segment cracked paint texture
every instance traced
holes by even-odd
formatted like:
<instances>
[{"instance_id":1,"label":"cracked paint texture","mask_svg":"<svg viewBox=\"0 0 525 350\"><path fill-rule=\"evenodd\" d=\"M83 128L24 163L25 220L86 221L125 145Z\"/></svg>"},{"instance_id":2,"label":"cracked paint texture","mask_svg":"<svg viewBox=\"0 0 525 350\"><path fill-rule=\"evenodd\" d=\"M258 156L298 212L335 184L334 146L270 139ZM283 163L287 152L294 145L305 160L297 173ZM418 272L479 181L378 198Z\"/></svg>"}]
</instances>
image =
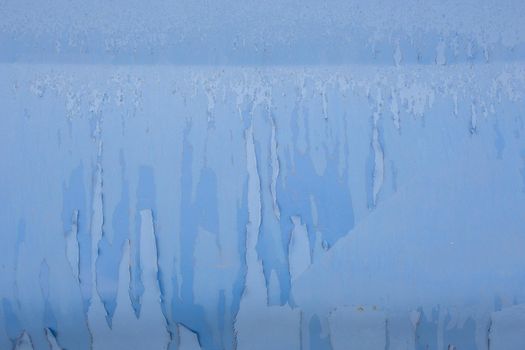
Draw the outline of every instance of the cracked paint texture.
<instances>
[{"instance_id":1,"label":"cracked paint texture","mask_svg":"<svg viewBox=\"0 0 525 350\"><path fill-rule=\"evenodd\" d=\"M33 4L28 1L0 3L0 349L244 349L323 350L354 349L419 350L521 350L525 348L525 64L524 4L516 1L407 1L397 4L381 1L258 3L220 1L216 4L182 1L72 3L59 0Z\"/></svg>"}]
</instances>

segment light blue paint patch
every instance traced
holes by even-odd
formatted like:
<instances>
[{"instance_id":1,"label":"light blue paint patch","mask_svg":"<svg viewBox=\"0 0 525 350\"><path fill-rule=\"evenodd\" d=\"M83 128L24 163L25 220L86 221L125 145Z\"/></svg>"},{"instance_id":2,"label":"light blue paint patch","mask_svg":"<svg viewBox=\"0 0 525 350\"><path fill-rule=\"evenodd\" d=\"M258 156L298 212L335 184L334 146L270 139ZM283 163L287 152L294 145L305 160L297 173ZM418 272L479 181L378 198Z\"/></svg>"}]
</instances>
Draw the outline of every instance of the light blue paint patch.
<instances>
[{"instance_id":1,"label":"light blue paint patch","mask_svg":"<svg viewBox=\"0 0 525 350\"><path fill-rule=\"evenodd\" d=\"M129 201L129 185L124 173L125 165L123 155L121 152L120 164L122 175L121 197L119 202L113 211L111 228L107 228L113 230L113 240L111 243L104 231L107 227L104 221L102 237L99 243L96 265L97 291L104 305L106 312L108 325L112 325L112 320L116 307L116 302L118 283L118 270L121 259L125 240L129 238L130 223L129 210L130 206ZM105 211L103 217L107 217Z\"/></svg>"},{"instance_id":2,"label":"light blue paint patch","mask_svg":"<svg viewBox=\"0 0 525 350\"><path fill-rule=\"evenodd\" d=\"M217 183L216 176L213 170L207 167L202 169L200 176L199 183L197 188L195 201L192 210L195 214L197 227L200 227L210 232L217 234L219 229L219 222L217 202Z\"/></svg>"},{"instance_id":3,"label":"light blue paint patch","mask_svg":"<svg viewBox=\"0 0 525 350\"><path fill-rule=\"evenodd\" d=\"M175 315L175 319L178 323L182 324L196 334L203 350L209 350L216 349L219 345L213 340L212 331L208 324L204 321L206 315L204 307L198 305L186 303L179 300L176 296L173 305L173 311Z\"/></svg>"},{"instance_id":4,"label":"light blue paint patch","mask_svg":"<svg viewBox=\"0 0 525 350\"><path fill-rule=\"evenodd\" d=\"M445 327L443 336L444 346L448 348L466 350L478 350L476 343L476 323L471 317L467 318L465 322L459 328L458 326L451 328L447 326L451 319L450 315L448 313L444 320Z\"/></svg>"},{"instance_id":5,"label":"light blue paint patch","mask_svg":"<svg viewBox=\"0 0 525 350\"><path fill-rule=\"evenodd\" d=\"M242 201L238 204L237 213L237 222L238 248L238 253L241 260L235 281L234 282L232 290L232 301L229 309L224 311L227 322L226 326L227 328L224 336L224 340L223 344L235 344L235 338L234 321L239 311L241 298L244 293L247 269L246 256L246 237L248 220L248 198L247 194L248 188L248 182L246 178L244 179Z\"/></svg>"},{"instance_id":6,"label":"light blue paint patch","mask_svg":"<svg viewBox=\"0 0 525 350\"><path fill-rule=\"evenodd\" d=\"M366 187L367 205L369 210L375 209L374 197L373 193L374 179L374 173L375 163L374 159L375 155L373 147L370 142L369 152L368 156L366 160L365 175Z\"/></svg>"},{"instance_id":7,"label":"light blue paint patch","mask_svg":"<svg viewBox=\"0 0 525 350\"><path fill-rule=\"evenodd\" d=\"M111 327L112 323L112 319L117 305L116 303L117 285L118 270L115 272L115 265L120 261L123 245L121 245L118 250L114 249L115 245L110 244L107 240L102 239L99 245L99 253L96 266L97 266L97 291L104 305L106 312L106 317L108 325Z\"/></svg>"},{"instance_id":8,"label":"light blue paint patch","mask_svg":"<svg viewBox=\"0 0 525 350\"><path fill-rule=\"evenodd\" d=\"M12 307L11 302L6 298L2 299L3 312L3 316L5 320L5 326L6 332L14 347L16 340L19 336L23 330L20 321Z\"/></svg>"},{"instance_id":9,"label":"light blue paint patch","mask_svg":"<svg viewBox=\"0 0 525 350\"><path fill-rule=\"evenodd\" d=\"M418 323L416 329L415 335L416 339L416 350L438 350L437 344L438 338L438 326L439 308L432 308L431 315L427 316L422 309L418 310L420 314Z\"/></svg>"},{"instance_id":10,"label":"light blue paint patch","mask_svg":"<svg viewBox=\"0 0 525 350\"><path fill-rule=\"evenodd\" d=\"M195 202L192 198L192 169L193 153L192 148L187 139L189 128L184 131L181 197L181 259L180 259L182 279L180 283L181 299L175 294L173 302L173 311L176 321L182 324L197 334L203 349L213 349L218 346L213 339L211 328L206 321L204 307L194 303L193 290L194 271L193 254L197 233L199 226L217 234L218 226L218 220L216 203L216 182L213 172L209 169L202 169L199 183L196 191ZM179 282L175 280L175 284L178 288Z\"/></svg>"},{"instance_id":11,"label":"light blue paint patch","mask_svg":"<svg viewBox=\"0 0 525 350\"><path fill-rule=\"evenodd\" d=\"M374 140L372 139L370 143L370 152L367 160L366 167L367 177L366 181L367 185L367 192L368 208L373 209L377 206L378 202L381 197L381 191L383 183L386 164L385 159L385 153L386 155L383 133L382 122L382 118L378 118L376 125L372 125L372 129L377 129L378 138L377 138L379 150L374 149ZM375 186L376 181L381 183L378 187L378 192L375 194ZM382 158L381 159L382 164L376 164L376 157ZM378 172L378 167L382 167L382 173ZM423 117L420 122L424 123ZM377 174L380 178L375 178ZM378 154L375 152L381 152Z\"/></svg>"},{"instance_id":12,"label":"light blue paint patch","mask_svg":"<svg viewBox=\"0 0 525 350\"><path fill-rule=\"evenodd\" d=\"M25 219L19 219L18 221L17 228L17 232L15 244L15 248L16 256L18 256L19 248L20 250L20 245L25 241L26 237L26 223Z\"/></svg>"},{"instance_id":13,"label":"light blue paint patch","mask_svg":"<svg viewBox=\"0 0 525 350\"><path fill-rule=\"evenodd\" d=\"M335 245L338 239L346 235L354 227L354 217L351 194L345 181L346 177L346 171L341 179L338 174L338 165L336 159L328 159L326 169L321 176L316 174L310 157L296 152L294 156L295 168L288 170L288 176L277 183L277 196L282 216L280 221L284 248L287 249L293 225L290 219L293 216L300 216L302 221L306 223L309 237L311 251L312 255L315 242L315 231L320 231L329 246ZM314 223L311 208L311 196L315 199L317 211L317 223Z\"/></svg>"},{"instance_id":14,"label":"light blue paint patch","mask_svg":"<svg viewBox=\"0 0 525 350\"><path fill-rule=\"evenodd\" d=\"M165 281L168 280L164 275L162 267L159 263L159 251L158 228L156 216L155 212L152 211L152 219L154 227L155 237L156 250L157 254L157 281L159 286L160 296L160 301L162 313L166 321L167 328L170 335L170 342L169 346L174 343L174 328L173 330L174 325L169 316L168 317L169 301L166 297L166 288ZM171 347L167 348L171 350Z\"/></svg>"},{"instance_id":15,"label":"light blue paint patch","mask_svg":"<svg viewBox=\"0 0 525 350\"><path fill-rule=\"evenodd\" d=\"M135 230L133 236L133 242L140 242L141 217L140 210L150 209L154 214L156 211L156 194L153 169L151 167L141 166L139 169L139 177L136 196L137 196L136 212L135 217ZM141 308L141 304L140 300L144 292L144 287L141 276L142 272L140 264L140 244L132 244L131 258L131 271L130 292L130 296L136 317L139 317ZM155 227L155 221L153 223Z\"/></svg>"},{"instance_id":16,"label":"light blue paint patch","mask_svg":"<svg viewBox=\"0 0 525 350\"><path fill-rule=\"evenodd\" d=\"M417 64L430 65L436 63L436 48L439 43L441 38L433 33L428 33L424 32L418 34L420 40L416 49Z\"/></svg>"},{"instance_id":17,"label":"light blue paint patch","mask_svg":"<svg viewBox=\"0 0 525 350\"><path fill-rule=\"evenodd\" d=\"M191 209L192 205L192 162L193 152L191 146L187 141L187 137L189 130L187 129L184 134L182 167L181 190L181 229L180 233L181 237L181 258L180 260L182 277L182 281L177 281L180 285L182 300L187 303L193 304L193 294L192 290L193 282L193 253L197 231L195 216Z\"/></svg>"},{"instance_id":18,"label":"light blue paint patch","mask_svg":"<svg viewBox=\"0 0 525 350\"><path fill-rule=\"evenodd\" d=\"M397 167L396 167L394 162L392 161L391 160L390 165L392 180L392 191L395 192L397 191L398 185L398 172Z\"/></svg>"},{"instance_id":19,"label":"light blue paint patch","mask_svg":"<svg viewBox=\"0 0 525 350\"><path fill-rule=\"evenodd\" d=\"M79 282L82 295L84 312L87 312L91 295L92 286L91 283L91 238L89 232L90 224L88 211L86 205L86 194L84 176L84 167L81 162L70 174L68 182L63 184L62 199L63 197L62 217L63 233L65 234L71 230L73 224L72 220L75 209L79 212L76 219L77 231L77 235L79 250Z\"/></svg>"},{"instance_id":20,"label":"light blue paint patch","mask_svg":"<svg viewBox=\"0 0 525 350\"><path fill-rule=\"evenodd\" d=\"M310 349L315 350L332 350L329 337L328 335L322 335L322 330L320 321L318 315L313 315L309 323L309 341Z\"/></svg>"},{"instance_id":21,"label":"light blue paint patch","mask_svg":"<svg viewBox=\"0 0 525 350\"><path fill-rule=\"evenodd\" d=\"M502 159L503 154L503 150L504 152L506 146L506 142L504 137L500 129L499 124L498 122L495 122L493 127L495 136L494 141L494 145L496 149L498 159Z\"/></svg>"},{"instance_id":22,"label":"light blue paint patch","mask_svg":"<svg viewBox=\"0 0 525 350\"><path fill-rule=\"evenodd\" d=\"M270 159L270 147L269 136L271 132L270 128L269 117L265 112L261 115L257 116L258 120L253 121L254 125L254 143L257 162L257 171L259 175L260 182L261 210L261 220L259 237L257 245L257 252L262 261L267 291L270 293L269 285L272 271L276 271L280 289L279 301L272 300L269 294L269 303L277 302L278 304L283 305L288 301L290 289L290 276L286 253L288 247L284 243L283 232L280 231L279 223L273 212L273 201L271 197L270 188L272 170Z\"/></svg>"},{"instance_id":23,"label":"light blue paint patch","mask_svg":"<svg viewBox=\"0 0 525 350\"><path fill-rule=\"evenodd\" d=\"M390 350L391 346L391 338L390 340L391 335L390 334L389 321L387 318L385 321L385 350Z\"/></svg>"},{"instance_id":24,"label":"light blue paint patch","mask_svg":"<svg viewBox=\"0 0 525 350\"><path fill-rule=\"evenodd\" d=\"M521 152L522 164L522 168L521 166L520 171L519 169L522 179L522 192L525 192L525 150Z\"/></svg>"},{"instance_id":25,"label":"light blue paint patch","mask_svg":"<svg viewBox=\"0 0 525 350\"><path fill-rule=\"evenodd\" d=\"M16 239L16 245L17 251L20 246L26 239L26 223L25 219L21 219L19 220L18 221L18 225L16 231L17 232Z\"/></svg>"},{"instance_id":26,"label":"light blue paint patch","mask_svg":"<svg viewBox=\"0 0 525 350\"><path fill-rule=\"evenodd\" d=\"M225 326L226 311L225 306L225 294L224 290L220 290L219 293L218 303L217 308L217 317L218 329L220 333L221 343L224 344Z\"/></svg>"},{"instance_id":27,"label":"light blue paint patch","mask_svg":"<svg viewBox=\"0 0 525 350\"><path fill-rule=\"evenodd\" d=\"M497 295L494 299L494 311L501 311L503 307L501 298L498 296Z\"/></svg>"},{"instance_id":28,"label":"light blue paint patch","mask_svg":"<svg viewBox=\"0 0 525 350\"><path fill-rule=\"evenodd\" d=\"M43 323L45 327L55 332L57 329L57 321L52 309L52 306L49 299L50 287L49 283L50 281L50 275L49 266L45 260L41 264L39 277L39 281L42 294L44 301L44 318Z\"/></svg>"}]
</instances>

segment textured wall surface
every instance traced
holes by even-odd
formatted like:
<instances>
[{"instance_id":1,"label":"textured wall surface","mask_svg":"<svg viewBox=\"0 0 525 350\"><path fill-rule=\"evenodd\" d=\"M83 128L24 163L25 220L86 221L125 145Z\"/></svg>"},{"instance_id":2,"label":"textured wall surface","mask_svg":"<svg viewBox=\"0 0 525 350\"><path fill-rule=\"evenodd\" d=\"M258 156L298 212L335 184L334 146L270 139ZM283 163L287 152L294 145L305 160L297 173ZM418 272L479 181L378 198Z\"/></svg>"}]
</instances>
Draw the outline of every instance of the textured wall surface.
<instances>
[{"instance_id":1,"label":"textured wall surface","mask_svg":"<svg viewBox=\"0 0 525 350\"><path fill-rule=\"evenodd\" d=\"M525 350L525 6L523 1L272 1L90 1L4 1L0 1L0 344L0 349L97 349L400 350Z\"/></svg>"}]
</instances>

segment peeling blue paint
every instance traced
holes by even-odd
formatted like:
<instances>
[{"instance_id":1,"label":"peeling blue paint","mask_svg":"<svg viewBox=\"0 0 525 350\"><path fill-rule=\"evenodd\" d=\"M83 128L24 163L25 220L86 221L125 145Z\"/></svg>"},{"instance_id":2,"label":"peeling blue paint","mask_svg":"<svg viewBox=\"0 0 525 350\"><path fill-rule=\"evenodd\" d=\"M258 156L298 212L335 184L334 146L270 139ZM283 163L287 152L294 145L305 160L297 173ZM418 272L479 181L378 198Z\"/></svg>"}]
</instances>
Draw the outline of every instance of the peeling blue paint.
<instances>
[{"instance_id":1,"label":"peeling blue paint","mask_svg":"<svg viewBox=\"0 0 525 350\"><path fill-rule=\"evenodd\" d=\"M521 350L525 345L525 277L524 270L525 146L523 136L525 108L525 32L522 2L486 0L405 2L372 1L284 3L272 0L262 3L132 2L118 1L93 4L60 1L35 4L23 1L1 5L0 42L0 159L4 167L0 174L0 300L0 348L81 349L143 348L147 346L173 350L206 349L340 350L356 344L365 349L412 350Z\"/></svg>"}]
</instances>

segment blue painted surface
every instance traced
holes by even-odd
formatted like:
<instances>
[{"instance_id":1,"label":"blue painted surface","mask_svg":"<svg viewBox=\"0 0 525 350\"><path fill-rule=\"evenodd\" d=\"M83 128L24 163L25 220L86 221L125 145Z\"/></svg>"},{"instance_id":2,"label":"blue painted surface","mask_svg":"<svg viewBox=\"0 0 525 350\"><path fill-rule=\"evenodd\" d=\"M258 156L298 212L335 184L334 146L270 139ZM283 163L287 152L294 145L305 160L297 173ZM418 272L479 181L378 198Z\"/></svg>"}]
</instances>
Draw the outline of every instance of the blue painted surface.
<instances>
[{"instance_id":1,"label":"blue painted surface","mask_svg":"<svg viewBox=\"0 0 525 350\"><path fill-rule=\"evenodd\" d=\"M525 5L520 1L370 1L298 2L92 1L0 2L0 230L0 349L344 349L355 346L371 349L524 350L525 346L525 144L524 140L525 86Z\"/></svg>"}]
</instances>

